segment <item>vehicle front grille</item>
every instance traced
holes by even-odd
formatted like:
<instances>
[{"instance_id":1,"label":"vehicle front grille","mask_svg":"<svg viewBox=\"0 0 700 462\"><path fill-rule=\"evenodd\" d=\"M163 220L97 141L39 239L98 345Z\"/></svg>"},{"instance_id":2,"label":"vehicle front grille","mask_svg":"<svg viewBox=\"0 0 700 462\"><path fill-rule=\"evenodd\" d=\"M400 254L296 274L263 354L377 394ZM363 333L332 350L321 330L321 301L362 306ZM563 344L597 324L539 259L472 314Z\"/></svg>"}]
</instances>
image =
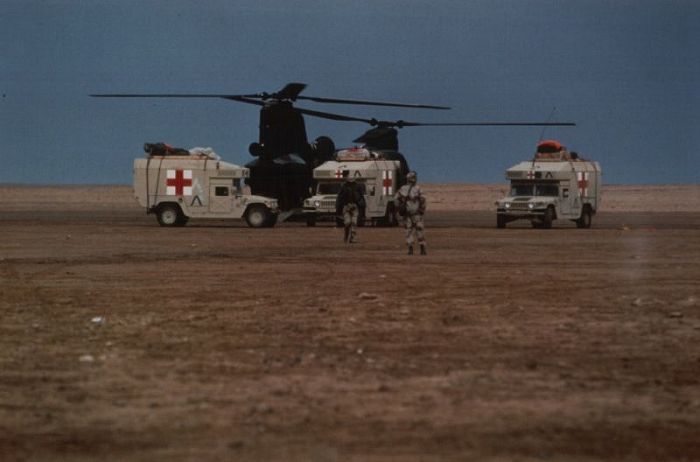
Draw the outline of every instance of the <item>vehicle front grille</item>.
<instances>
[{"instance_id":1,"label":"vehicle front grille","mask_svg":"<svg viewBox=\"0 0 700 462\"><path fill-rule=\"evenodd\" d=\"M510 208L510 210L519 210L517 211L525 210L529 210L527 202L512 202Z\"/></svg>"}]
</instances>

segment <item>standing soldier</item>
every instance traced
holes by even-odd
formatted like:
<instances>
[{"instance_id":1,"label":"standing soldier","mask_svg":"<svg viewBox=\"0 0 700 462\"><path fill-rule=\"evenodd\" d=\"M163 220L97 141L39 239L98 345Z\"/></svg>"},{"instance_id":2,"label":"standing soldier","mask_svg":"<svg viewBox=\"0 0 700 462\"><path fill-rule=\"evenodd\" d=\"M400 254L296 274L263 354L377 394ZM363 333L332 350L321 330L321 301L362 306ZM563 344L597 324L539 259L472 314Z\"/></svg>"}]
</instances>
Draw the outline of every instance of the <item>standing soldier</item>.
<instances>
[{"instance_id":1,"label":"standing soldier","mask_svg":"<svg viewBox=\"0 0 700 462\"><path fill-rule=\"evenodd\" d=\"M336 213L343 217L344 229L344 242L356 243L356 228L359 215L365 210L365 199L360 185L356 182L354 177L350 176L347 169L343 173L344 182L337 196L336 203Z\"/></svg>"},{"instance_id":2,"label":"standing soldier","mask_svg":"<svg viewBox=\"0 0 700 462\"><path fill-rule=\"evenodd\" d=\"M422 194L420 187L416 184L417 180L416 172L412 171L406 175L407 184L401 187L397 193L395 199L398 206L399 214L404 217L406 229L406 240L408 247L408 254L412 256L413 252L414 235L420 246L420 255L427 255L424 233L424 222L423 218L426 208L426 202L425 198Z\"/></svg>"}]
</instances>

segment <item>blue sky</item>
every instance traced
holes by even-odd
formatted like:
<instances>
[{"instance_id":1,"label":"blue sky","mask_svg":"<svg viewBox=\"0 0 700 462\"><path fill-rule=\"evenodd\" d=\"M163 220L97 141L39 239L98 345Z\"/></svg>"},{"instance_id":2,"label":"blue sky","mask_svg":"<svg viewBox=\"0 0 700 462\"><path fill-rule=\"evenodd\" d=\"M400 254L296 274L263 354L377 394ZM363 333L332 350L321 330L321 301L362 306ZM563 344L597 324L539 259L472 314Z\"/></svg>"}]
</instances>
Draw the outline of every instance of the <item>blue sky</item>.
<instances>
[{"instance_id":1,"label":"blue sky","mask_svg":"<svg viewBox=\"0 0 700 462\"><path fill-rule=\"evenodd\" d=\"M87 97L93 93L247 93L277 90L288 82L308 83L305 95L449 105L452 111L443 111L299 103L303 107L362 117L427 122L540 121L576 121L575 128L548 128L543 134L602 164L605 183L624 184L699 183L700 172L700 2L689 0L479 0L473 1L423 0L322 1L318 0L226 1L68 1L0 0L0 133L2 137L0 183L59 184L130 184L133 159L141 155L143 142L163 141L181 147L210 146L225 159L242 165L252 159L246 149L257 137L257 107L222 100L100 99ZM408 127L400 131L401 150L424 182L503 183L505 168L530 157L543 130L539 128L446 128ZM360 123L344 123L306 118L309 138L329 134L339 147L350 145L367 127Z\"/></svg>"}]
</instances>

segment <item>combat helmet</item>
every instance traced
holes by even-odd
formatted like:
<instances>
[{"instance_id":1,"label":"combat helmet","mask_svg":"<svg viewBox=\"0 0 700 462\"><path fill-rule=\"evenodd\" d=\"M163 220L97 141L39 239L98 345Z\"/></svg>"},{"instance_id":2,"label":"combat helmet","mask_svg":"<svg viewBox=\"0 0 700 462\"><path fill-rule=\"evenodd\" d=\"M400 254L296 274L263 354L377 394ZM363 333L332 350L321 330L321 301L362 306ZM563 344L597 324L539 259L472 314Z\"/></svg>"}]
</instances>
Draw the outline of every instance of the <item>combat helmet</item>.
<instances>
[{"instance_id":1,"label":"combat helmet","mask_svg":"<svg viewBox=\"0 0 700 462\"><path fill-rule=\"evenodd\" d=\"M406 175L406 179L408 183L415 184L417 180L417 175L415 171L411 171Z\"/></svg>"}]
</instances>

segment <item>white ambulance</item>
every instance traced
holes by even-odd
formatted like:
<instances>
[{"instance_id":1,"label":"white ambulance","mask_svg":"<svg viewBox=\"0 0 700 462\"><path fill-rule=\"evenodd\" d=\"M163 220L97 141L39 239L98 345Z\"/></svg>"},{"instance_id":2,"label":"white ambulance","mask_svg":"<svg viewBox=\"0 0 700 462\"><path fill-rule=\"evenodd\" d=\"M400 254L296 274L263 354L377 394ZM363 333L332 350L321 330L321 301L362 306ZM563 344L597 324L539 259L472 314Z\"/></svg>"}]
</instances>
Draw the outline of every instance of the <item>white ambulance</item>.
<instances>
[{"instance_id":1,"label":"white ambulance","mask_svg":"<svg viewBox=\"0 0 700 462\"><path fill-rule=\"evenodd\" d=\"M316 183L315 196L305 199L303 212L310 227L320 220L338 220L336 213L336 198L344 180L343 175L345 171L358 182L365 196L366 208L360 212L359 225L369 223L382 226L395 226L398 222L396 209L394 203L394 196L397 190L405 181L400 161L387 159L386 154L380 151L373 151L360 147L336 151L335 160L325 162L313 170L313 176Z\"/></svg>"},{"instance_id":2,"label":"white ambulance","mask_svg":"<svg viewBox=\"0 0 700 462\"><path fill-rule=\"evenodd\" d=\"M146 158L134 159L134 175L133 184L135 197L141 206L145 207L147 213L155 213L160 226L184 226L190 218L245 219L249 226L255 228L275 226L280 209L276 199L259 196L244 194L242 181L249 176L249 169L223 161L209 148L196 148L192 150L152 149L152 145L146 144L145 149L150 155Z\"/></svg>"},{"instance_id":3,"label":"white ambulance","mask_svg":"<svg viewBox=\"0 0 700 462\"><path fill-rule=\"evenodd\" d=\"M598 162L582 160L575 152L570 152L557 141L547 140L538 144L538 148L533 160L519 163L506 170L506 177L510 182L510 190L506 197L496 202L497 210L497 228L504 228L508 222L520 219L530 220L534 228L551 228L554 219L568 219L574 221L579 228L587 228L591 226L592 218L599 209L602 171Z\"/></svg>"}]
</instances>

